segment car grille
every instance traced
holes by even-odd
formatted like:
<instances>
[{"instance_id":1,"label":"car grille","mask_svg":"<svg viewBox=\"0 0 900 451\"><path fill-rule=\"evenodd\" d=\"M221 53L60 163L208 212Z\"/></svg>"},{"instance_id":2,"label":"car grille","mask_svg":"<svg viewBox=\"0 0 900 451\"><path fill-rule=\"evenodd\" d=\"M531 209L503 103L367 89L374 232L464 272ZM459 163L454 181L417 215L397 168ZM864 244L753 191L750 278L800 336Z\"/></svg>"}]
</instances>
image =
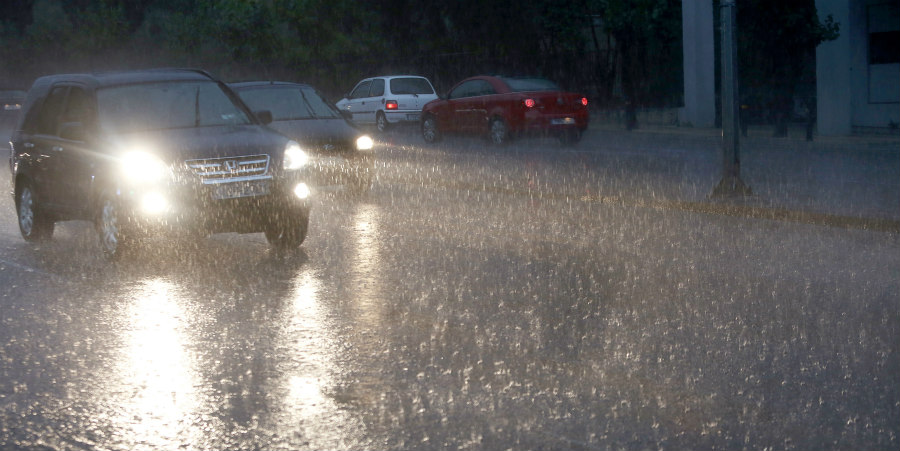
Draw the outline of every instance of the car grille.
<instances>
[{"instance_id":1,"label":"car grille","mask_svg":"<svg viewBox=\"0 0 900 451\"><path fill-rule=\"evenodd\" d=\"M268 172L269 162L269 155L259 155L241 156L220 158L187 160L185 164L190 171L199 176L203 184L214 184L230 182L236 182L271 178Z\"/></svg>"}]
</instances>

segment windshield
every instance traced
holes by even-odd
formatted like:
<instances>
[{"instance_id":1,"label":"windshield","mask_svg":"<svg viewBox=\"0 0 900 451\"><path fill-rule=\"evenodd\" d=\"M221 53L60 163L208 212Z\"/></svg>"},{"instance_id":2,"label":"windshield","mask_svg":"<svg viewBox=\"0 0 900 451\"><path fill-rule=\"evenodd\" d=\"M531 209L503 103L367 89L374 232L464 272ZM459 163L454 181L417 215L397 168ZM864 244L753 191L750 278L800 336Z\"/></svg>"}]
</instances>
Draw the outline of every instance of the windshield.
<instances>
[{"instance_id":1,"label":"windshield","mask_svg":"<svg viewBox=\"0 0 900 451\"><path fill-rule=\"evenodd\" d=\"M434 94L434 91L429 82L422 78L414 77L408 78L396 78L390 80L390 89L393 94Z\"/></svg>"},{"instance_id":2,"label":"windshield","mask_svg":"<svg viewBox=\"0 0 900 451\"><path fill-rule=\"evenodd\" d=\"M179 81L118 86L100 89L97 94L100 125L103 130L114 133L122 133L149 130L247 124L252 123L248 117L214 81Z\"/></svg>"},{"instance_id":3,"label":"windshield","mask_svg":"<svg viewBox=\"0 0 900 451\"><path fill-rule=\"evenodd\" d=\"M261 86L257 88L243 89L237 92L241 98L253 111L268 110L272 113L273 121L279 121L309 119L330 119L341 118L340 113L329 103L322 98L313 88L305 86Z\"/></svg>"},{"instance_id":4,"label":"windshield","mask_svg":"<svg viewBox=\"0 0 900 451\"><path fill-rule=\"evenodd\" d=\"M561 89L554 82L540 78L503 78L512 91L518 92L537 91L555 91Z\"/></svg>"}]
</instances>

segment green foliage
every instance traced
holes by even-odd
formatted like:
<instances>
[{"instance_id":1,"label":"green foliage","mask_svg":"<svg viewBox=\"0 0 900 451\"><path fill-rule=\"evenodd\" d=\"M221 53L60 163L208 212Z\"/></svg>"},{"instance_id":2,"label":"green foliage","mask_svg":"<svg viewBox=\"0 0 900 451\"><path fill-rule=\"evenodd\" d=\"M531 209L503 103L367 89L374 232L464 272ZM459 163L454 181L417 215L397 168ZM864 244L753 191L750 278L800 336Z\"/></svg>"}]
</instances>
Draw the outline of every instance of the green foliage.
<instances>
[{"instance_id":1,"label":"green foliage","mask_svg":"<svg viewBox=\"0 0 900 451\"><path fill-rule=\"evenodd\" d=\"M815 49L820 43L836 39L839 34L839 25L828 15L823 23L819 20L813 0L744 0L738 4L736 12L740 89L743 101L757 110L770 110L776 123L776 135L786 134L786 124L798 88L802 85L815 85Z\"/></svg>"},{"instance_id":2,"label":"green foliage","mask_svg":"<svg viewBox=\"0 0 900 451\"><path fill-rule=\"evenodd\" d=\"M586 92L602 105L610 105L625 98L638 105L678 104L681 96L681 0L452 0L371 0L364 2L349 0L36 0L16 2L31 8L30 14L18 13L0 24L4 60L18 62L28 66L17 75L25 79L50 70L83 70L138 67L151 65L203 67L228 79L273 78L308 81L331 93L345 92L356 79L377 73L410 72L432 77L440 89L464 77L480 73L539 74L554 79L567 88ZM829 18L818 22L812 0L743 0L739 3L741 74L750 86L769 87L765 83L787 86L798 83L797 73L809 65L797 52L808 55L818 43L836 37L838 26Z\"/></svg>"}]
</instances>

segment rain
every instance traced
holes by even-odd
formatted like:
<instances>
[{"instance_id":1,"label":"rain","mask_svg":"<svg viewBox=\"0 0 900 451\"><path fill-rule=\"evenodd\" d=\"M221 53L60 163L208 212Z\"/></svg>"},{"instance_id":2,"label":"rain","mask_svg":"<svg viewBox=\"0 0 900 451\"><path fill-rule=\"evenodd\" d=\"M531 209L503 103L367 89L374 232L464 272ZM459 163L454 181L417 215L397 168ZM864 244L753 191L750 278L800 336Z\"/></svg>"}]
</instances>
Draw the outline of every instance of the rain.
<instances>
[{"instance_id":1,"label":"rain","mask_svg":"<svg viewBox=\"0 0 900 451\"><path fill-rule=\"evenodd\" d=\"M897 449L900 445L900 144L897 133L805 138L802 123L791 123L788 137L773 137L770 124L754 124L742 141L741 177L752 190L749 196L718 197L711 194L722 175L722 129L677 126L640 115L640 127L629 131L618 117L592 110L592 120L577 145L567 146L551 135L520 137L498 147L482 136L452 135L426 145L417 122L380 131L363 127L375 140L372 186L365 191L312 186L308 235L298 249L275 249L261 232L148 237L122 259L110 260L101 250L93 222L58 221L51 241L27 242L21 236L12 188L0 205L0 449L21 450L519 450L651 450L718 449L724 450ZM0 136L11 136L16 122L3 118ZM339 81L349 90L357 80L342 75ZM11 188L10 171L2 171L0 182Z\"/></svg>"}]
</instances>

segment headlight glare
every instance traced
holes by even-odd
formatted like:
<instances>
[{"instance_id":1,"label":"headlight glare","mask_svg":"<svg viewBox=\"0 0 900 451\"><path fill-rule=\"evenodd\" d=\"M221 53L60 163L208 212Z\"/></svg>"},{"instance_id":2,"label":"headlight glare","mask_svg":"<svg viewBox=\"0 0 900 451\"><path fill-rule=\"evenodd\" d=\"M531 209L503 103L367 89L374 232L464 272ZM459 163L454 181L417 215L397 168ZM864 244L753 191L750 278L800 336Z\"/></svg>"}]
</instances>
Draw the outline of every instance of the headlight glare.
<instances>
[{"instance_id":1,"label":"headlight glare","mask_svg":"<svg viewBox=\"0 0 900 451\"><path fill-rule=\"evenodd\" d=\"M299 169L307 164L309 159L308 155L304 150L300 148L299 144L291 140L287 145L284 152L284 170L294 170Z\"/></svg>"},{"instance_id":2,"label":"headlight glare","mask_svg":"<svg viewBox=\"0 0 900 451\"><path fill-rule=\"evenodd\" d=\"M134 182L155 182L164 179L169 173L169 167L160 159L153 154L141 151L133 151L124 155L121 160L121 166L123 173L127 180Z\"/></svg>"},{"instance_id":3,"label":"headlight glare","mask_svg":"<svg viewBox=\"0 0 900 451\"><path fill-rule=\"evenodd\" d=\"M374 147L374 142L372 138L367 135L363 135L356 140L356 145L358 150L370 150Z\"/></svg>"}]
</instances>

